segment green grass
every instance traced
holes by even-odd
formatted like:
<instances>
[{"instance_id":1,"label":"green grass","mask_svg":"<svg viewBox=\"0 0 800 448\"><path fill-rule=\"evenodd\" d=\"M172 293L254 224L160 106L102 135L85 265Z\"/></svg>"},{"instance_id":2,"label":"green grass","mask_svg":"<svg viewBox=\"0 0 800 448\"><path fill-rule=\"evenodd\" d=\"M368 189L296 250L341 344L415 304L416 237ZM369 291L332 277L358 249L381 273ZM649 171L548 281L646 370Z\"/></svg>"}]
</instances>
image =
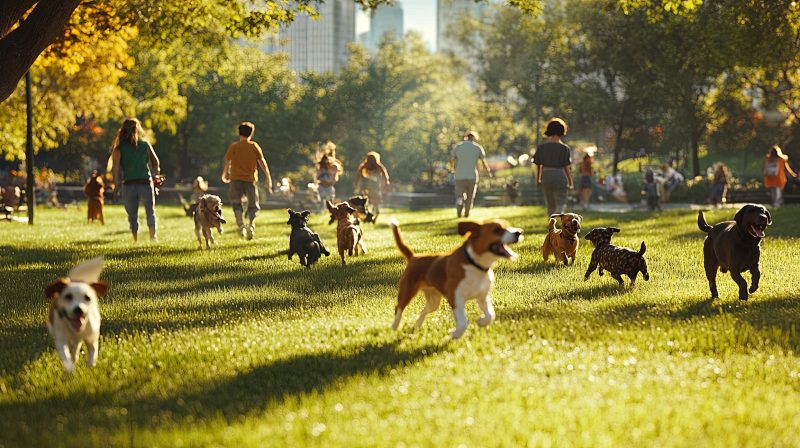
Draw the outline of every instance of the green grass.
<instances>
[{"instance_id":1,"label":"green grass","mask_svg":"<svg viewBox=\"0 0 800 448\"><path fill-rule=\"evenodd\" d=\"M82 211L41 210L35 227L4 222L0 272L0 446L537 446L796 446L800 441L800 347L797 255L800 251L800 207L777 210L764 247L762 288L746 303L739 302L730 276L720 278L721 300L710 301L701 261L702 234L697 230L693 211L671 211L656 215L586 213L585 228L614 224L623 229L616 242L633 248L646 239L651 278L633 290L621 289L607 276L581 281L591 250L583 243L574 268L542 263L539 253L546 223L539 207L478 209L476 218L503 217L526 230L526 239L518 245L519 262L502 262L496 269L495 301L498 320L488 329L478 329L476 304L469 304L470 328L458 342L447 339L454 322L446 305L429 317L421 332L408 330L423 301L418 297L406 313L403 331L390 330L397 283L403 264L385 223L390 215L400 219L407 240L416 251L448 250L459 243L452 210L386 212L382 223L365 230L370 253L342 268L332 256L306 272L279 252L289 246L285 211L262 212L255 241L243 241L230 231L212 252L196 251L191 221L177 208L159 207L160 243L131 243L121 207L106 207L109 225L85 225ZM73 377L65 377L44 325L46 305L41 289L77 262L104 253L110 293L101 303L103 326L98 367L87 369L84 356ZM312 226L332 248L335 231L324 216L312 215ZM732 209L707 213L710 223L732 217Z\"/></svg>"}]
</instances>

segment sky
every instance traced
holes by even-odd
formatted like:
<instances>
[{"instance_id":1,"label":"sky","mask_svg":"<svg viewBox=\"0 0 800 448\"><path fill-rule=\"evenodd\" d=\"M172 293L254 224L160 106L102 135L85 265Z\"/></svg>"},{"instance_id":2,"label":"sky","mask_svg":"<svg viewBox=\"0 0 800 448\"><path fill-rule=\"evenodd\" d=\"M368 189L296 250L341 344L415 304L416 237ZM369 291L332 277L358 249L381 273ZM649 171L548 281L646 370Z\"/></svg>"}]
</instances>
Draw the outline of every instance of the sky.
<instances>
[{"instance_id":1,"label":"sky","mask_svg":"<svg viewBox=\"0 0 800 448\"><path fill-rule=\"evenodd\" d=\"M404 16L404 23L405 31L414 30L421 33L431 50L436 50L436 27L437 21L436 0L398 0L402 5ZM359 34L369 30L369 16L362 11L358 10L356 20L356 33Z\"/></svg>"}]
</instances>

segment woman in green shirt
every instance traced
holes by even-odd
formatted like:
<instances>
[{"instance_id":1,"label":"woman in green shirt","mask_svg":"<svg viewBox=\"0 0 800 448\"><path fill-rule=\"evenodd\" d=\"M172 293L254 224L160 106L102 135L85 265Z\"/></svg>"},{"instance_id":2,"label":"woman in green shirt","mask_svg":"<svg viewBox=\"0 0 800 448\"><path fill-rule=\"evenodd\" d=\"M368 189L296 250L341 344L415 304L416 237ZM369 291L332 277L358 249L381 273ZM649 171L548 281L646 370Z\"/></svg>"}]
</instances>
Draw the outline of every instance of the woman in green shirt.
<instances>
[{"instance_id":1,"label":"woman in green shirt","mask_svg":"<svg viewBox=\"0 0 800 448\"><path fill-rule=\"evenodd\" d=\"M115 185L123 185L123 200L134 242L138 240L139 223L138 214L139 201L143 203L151 240L156 240L155 196L153 182L153 170L156 175L160 174L160 164L158 158L149 142L143 139L144 132L138 119L130 118L125 120L118 132L112 147L112 172Z\"/></svg>"}]
</instances>

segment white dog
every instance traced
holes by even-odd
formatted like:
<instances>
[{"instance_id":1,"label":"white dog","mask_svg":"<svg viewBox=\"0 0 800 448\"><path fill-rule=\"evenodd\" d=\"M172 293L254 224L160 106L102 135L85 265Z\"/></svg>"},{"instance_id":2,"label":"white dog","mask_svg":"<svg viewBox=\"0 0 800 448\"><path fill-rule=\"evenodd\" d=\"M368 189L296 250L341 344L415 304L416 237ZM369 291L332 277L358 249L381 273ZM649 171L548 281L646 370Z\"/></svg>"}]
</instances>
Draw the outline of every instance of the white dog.
<instances>
[{"instance_id":1,"label":"white dog","mask_svg":"<svg viewBox=\"0 0 800 448\"><path fill-rule=\"evenodd\" d=\"M106 283L98 280L103 267L103 257L97 257L73 268L68 274L68 277L55 280L46 287L45 294L50 301L47 322L47 328L54 339L57 351L66 372L70 373L74 370L83 341L87 344L88 352L87 366L94 367L98 356L100 327L101 321L98 304L98 297L105 295L108 287Z\"/></svg>"}]
</instances>

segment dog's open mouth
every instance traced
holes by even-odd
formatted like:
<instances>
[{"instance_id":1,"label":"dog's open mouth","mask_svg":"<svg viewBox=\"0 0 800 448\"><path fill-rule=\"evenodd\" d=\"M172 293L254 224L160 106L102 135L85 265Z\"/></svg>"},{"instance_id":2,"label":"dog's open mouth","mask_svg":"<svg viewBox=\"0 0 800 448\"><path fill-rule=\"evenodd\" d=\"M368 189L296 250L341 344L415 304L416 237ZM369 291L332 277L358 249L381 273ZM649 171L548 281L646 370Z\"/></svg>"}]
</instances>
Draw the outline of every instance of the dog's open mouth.
<instances>
[{"instance_id":1,"label":"dog's open mouth","mask_svg":"<svg viewBox=\"0 0 800 448\"><path fill-rule=\"evenodd\" d=\"M74 316L70 318L67 319L75 331L80 331L83 327L86 321L86 317L84 316Z\"/></svg>"},{"instance_id":2,"label":"dog's open mouth","mask_svg":"<svg viewBox=\"0 0 800 448\"><path fill-rule=\"evenodd\" d=\"M497 242L490 245L489 249L493 254L513 260L517 259L518 255L504 244L500 242Z\"/></svg>"},{"instance_id":3,"label":"dog's open mouth","mask_svg":"<svg viewBox=\"0 0 800 448\"><path fill-rule=\"evenodd\" d=\"M766 227L765 225L757 224L751 224L748 229L749 233L753 236L757 238L765 238L765 233L764 231Z\"/></svg>"}]
</instances>

